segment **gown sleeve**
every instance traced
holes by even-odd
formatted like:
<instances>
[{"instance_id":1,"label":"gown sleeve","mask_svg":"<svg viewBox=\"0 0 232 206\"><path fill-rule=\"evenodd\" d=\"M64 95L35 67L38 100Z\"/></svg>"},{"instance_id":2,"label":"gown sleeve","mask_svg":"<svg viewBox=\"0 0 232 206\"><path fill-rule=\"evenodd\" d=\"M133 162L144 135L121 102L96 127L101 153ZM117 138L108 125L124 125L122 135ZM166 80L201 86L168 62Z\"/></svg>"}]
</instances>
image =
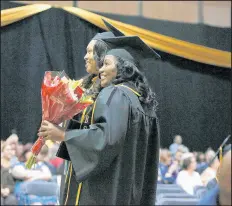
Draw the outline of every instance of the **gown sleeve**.
<instances>
[{"instance_id":1,"label":"gown sleeve","mask_svg":"<svg viewBox=\"0 0 232 206\"><path fill-rule=\"evenodd\" d=\"M130 107L130 103L128 97L118 88L113 86L109 86L101 91L96 101L93 119L93 124L90 125L89 129L78 129L67 131L65 137L65 141L67 148L75 173L75 175L78 181L82 181L90 176L98 173L107 169L116 156L118 155L122 144L125 138L127 131Z\"/></svg>"}]
</instances>

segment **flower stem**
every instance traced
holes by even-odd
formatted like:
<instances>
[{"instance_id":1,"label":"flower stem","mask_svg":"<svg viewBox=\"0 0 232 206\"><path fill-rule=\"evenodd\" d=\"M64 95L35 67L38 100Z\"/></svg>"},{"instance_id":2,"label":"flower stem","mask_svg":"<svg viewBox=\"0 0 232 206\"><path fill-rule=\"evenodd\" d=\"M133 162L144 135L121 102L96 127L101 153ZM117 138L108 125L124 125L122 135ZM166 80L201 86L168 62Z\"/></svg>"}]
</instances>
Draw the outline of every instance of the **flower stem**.
<instances>
[{"instance_id":1,"label":"flower stem","mask_svg":"<svg viewBox=\"0 0 232 206\"><path fill-rule=\"evenodd\" d=\"M36 162L36 156L32 154L29 159L28 159L26 163L26 167L27 169L31 169L32 167Z\"/></svg>"}]
</instances>

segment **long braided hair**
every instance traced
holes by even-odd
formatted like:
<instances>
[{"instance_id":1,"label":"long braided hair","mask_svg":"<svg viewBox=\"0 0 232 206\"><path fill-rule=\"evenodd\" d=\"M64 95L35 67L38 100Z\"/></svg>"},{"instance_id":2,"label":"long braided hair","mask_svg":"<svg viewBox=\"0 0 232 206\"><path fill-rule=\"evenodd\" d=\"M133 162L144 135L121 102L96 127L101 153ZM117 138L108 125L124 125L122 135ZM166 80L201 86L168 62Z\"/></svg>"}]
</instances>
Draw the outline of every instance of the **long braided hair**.
<instances>
[{"instance_id":1,"label":"long braided hair","mask_svg":"<svg viewBox=\"0 0 232 206\"><path fill-rule=\"evenodd\" d=\"M94 46L93 51L94 58L96 62L97 68L98 70L102 67L104 62L104 58L106 54L109 49L108 45L102 41L100 40L96 40L96 42ZM89 74L83 78L82 86L86 89L90 89L90 88L93 84L92 80L98 76L95 74ZM94 101L95 100L99 93L101 89L100 82L99 80L98 82L94 83L94 85L89 92L93 97Z\"/></svg>"}]
</instances>

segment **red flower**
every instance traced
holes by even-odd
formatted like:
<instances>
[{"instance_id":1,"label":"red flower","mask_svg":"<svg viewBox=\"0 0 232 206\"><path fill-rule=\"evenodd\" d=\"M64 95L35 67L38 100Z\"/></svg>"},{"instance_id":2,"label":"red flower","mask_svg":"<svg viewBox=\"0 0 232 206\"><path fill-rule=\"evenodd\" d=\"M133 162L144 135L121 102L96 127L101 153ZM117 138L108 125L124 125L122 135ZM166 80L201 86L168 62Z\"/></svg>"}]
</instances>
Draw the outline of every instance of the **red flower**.
<instances>
[{"instance_id":1,"label":"red flower","mask_svg":"<svg viewBox=\"0 0 232 206\"><path fill-rule=\"evenodd\" d=\"M94 102L92 101L87 101L83 100L84 91L79 85L74 89L69 87L69 79L65 73L63 72L47 71L49 72L45 72L44 80L43 80L41 88L42 112L42 120L46 120L58 125L64 121L70 119L74 116L82 111L88 106ZM26 164L27 168L31 168L35 162L36 158L45 142L43 137L39 137L31 149L32 155Z\"/></svg>"}]
</instances>

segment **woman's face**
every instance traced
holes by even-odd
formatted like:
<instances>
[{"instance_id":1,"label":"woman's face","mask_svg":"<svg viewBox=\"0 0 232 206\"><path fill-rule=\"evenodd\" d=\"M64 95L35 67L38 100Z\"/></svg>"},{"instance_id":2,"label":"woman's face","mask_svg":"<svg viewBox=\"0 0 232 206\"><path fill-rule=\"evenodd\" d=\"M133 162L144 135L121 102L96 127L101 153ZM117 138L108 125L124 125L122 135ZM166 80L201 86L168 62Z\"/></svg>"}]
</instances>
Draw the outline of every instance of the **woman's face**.
<instances>
[{"instance_id":1,"label":"woman's face","mask_svg":"<svg viewBox=\"0 0 232 206\"><path fill-rule=\"evenodd\" d=\"M86 63L85 65L86 69L86 71L90 74L98 74L98 72L95 59L94 58L94 45L96 44L96 40L91 40L87 47L86 51L86 55L85 55L84 59Z\"/></svg>"},{"instance_id":2,"label":"woman's face","mask_svg":"<svg viewBox=\"0 0 232 206\"><path fill-rule=\"evenodd\" d=\"M172 158L171 157L171 153L165 149L166 150L162 150L160 156L160 162L166 165L170 165L171 163Z\"/></svg>"},{"instance_id":3,"label":"woman's face","mask_svg":"<svg viewBox=\"0 0 232 206\"><path fill-rule=\"evenodd\" d=\"M205 162L205 155L204 154L200 154L199 158L200 160L200 162Z\"/></svg>"},{"instance_id":4,"label":"woman's face","mask_svg":"<svg viewBox=\"0 0 232 206\"><path fill-rule=\"evenodd\" d=\"M11 145L6 145L3 151L3 156L7 159L9 160L13 157L14 153L14 149L13 151Z\"/></svg>"},{"instance_id":5,"label":"woman's face","mask_svg":"<svg viewBox=\"0 0 232 206\"><path fill-rule=\"evenodd\" d=\"M116 60L114 56L110 55L106 55L104 61L104 63L102 67L99 71L100 75L99 74L101 81L101 87L105 87L109 85L116 77L117 75Z\"/></svg>"}]
</instances>

